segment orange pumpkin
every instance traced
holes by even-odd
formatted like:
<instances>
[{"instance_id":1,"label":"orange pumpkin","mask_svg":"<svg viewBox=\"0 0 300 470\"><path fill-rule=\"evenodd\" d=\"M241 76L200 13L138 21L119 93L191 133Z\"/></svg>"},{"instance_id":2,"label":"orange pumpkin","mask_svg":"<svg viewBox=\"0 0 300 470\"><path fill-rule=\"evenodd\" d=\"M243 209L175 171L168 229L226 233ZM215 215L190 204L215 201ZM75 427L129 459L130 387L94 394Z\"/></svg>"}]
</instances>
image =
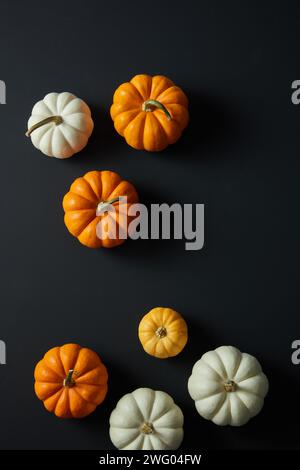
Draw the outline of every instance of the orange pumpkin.
<instances>
[{"instance_id":1,"label":"orange pumpkin","mask_svg":"<svg viewBox=\"0 0 300 470\"><path fill-rule=\"evenodd\" d=\"M86 416L93 412L98 405L104 400L107 392L107 383L108 377L106 368L96 353L88 348L83 348L77 344L67 344L60 347L55 347L49 350L45 355L43 359L39 361L35 368L34 374L35 382L35 391L38 398L43 401L45 408L50 412L61 418L81 418Z\"/></svg>"},{"instance_id":2,"label":"orange pumpkin","mask_svg":"<svg viewBox=\"0 0 300 470\"><path fill-rule=\"evenodd\" d=\"M143 317L139 325L138 333L142 346L147 353L158 358L166 358L174 356L180 353L187 343L188 335L186 322L180 314L171 308L158 307L153 309Z\"/></svg>"},{"instance_id":3,"label":"orange pumpkin","mask_svg":"<svg viewBox=\"0 0 300 470\"><path fill-rule=\"evenodd\" d=\"M119 245L123 243L128 232L128 227L134 217L127 216L131 205L138 202L138 196L134 186L130 183L123 180L117 173L110 171L92 171L87 173L82 177L76 179L71 186L69 191L64 197L63 202L63 206L65 213L64 221L66 226L70 233L76 237L84 245L91 248L97 248L102 247L111 248ZM100 221L103 227L107 228L103 233L102 237L97 236L97 226ZM122 200L125 195L127 198L127 202ZM113 206L114 208L113 212L108 209ZM122 231L123 235L119 235Z\"/></svg>"},{"instance_id":4,"label":"orange pumpkin","mask_svg":"<svg viewBox=\"0 0 300 470\"><path fill-rule=\"evenodd\" d=\"M188 106L188 99L182 90L166 77L159 75L152 77L148 75L143 74L134 76L131 81L120 85L114 93L113 102L111 109L111 116L114 122L115 128L120 135L124 137L129 145L138 150L159 151L174 143L178 140L189 121Z\"/></svg>"}]
</instances>

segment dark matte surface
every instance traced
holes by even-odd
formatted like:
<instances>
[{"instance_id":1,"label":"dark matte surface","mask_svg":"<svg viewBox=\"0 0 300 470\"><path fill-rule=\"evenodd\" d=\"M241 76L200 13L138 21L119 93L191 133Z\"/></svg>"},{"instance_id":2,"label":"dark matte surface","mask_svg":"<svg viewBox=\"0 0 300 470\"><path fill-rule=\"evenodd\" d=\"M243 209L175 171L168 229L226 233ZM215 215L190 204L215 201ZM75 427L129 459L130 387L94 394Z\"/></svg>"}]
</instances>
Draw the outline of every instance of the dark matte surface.
<instances>
[{"instance_id":1,"label":"dark matte surface","mask_svg":"<svg viewBox=\"0 0 300 470\"><path fill-rule=\"evenodd\" d=\"M300 336L299 305L299 141L300 107L293 106L290 99L292 80L300 78L299 45L300 2L152 1L146 4L140 1L123 2L85 1L19 2L1 1L0 60L0 78L7 83L7 105L0 106L1 164L1 258L0 337L7 342L7 366L0 366L0 447L4 449L28 448L112 449L107 428L110 413L121 395L140 386L169 391L186 415L184 449L299 448L299 367L291 365L291 341ZM186 252L181 241L131 241L115 251L92 251L80 245L65 229L61 201L73 179L92 169L113 169L135 184L143 202L197 202L206 204L205 248L198 252ZM242 429L220 428L198 416L185 386L193 364L206 350L229 343L257 356L270 380L270 392L262 413ZM114 88L137 73L162 74L169 76L187 92L191 102L191 123L181 142L159 155L133 151L115 132L108 113ZM110 390L105 402L92 416L80 421L60 421L45 411L33 392L33 367L47 349L71 341L94 348L102 357L110 372ZM87 149L66 162L47 158L35 149L24 135L27 119L34 103L50 91L72 91L90 104L95 122L95 130ZM184 353L172 360L159 361L144 354L137 338L137 326L142 315L156 305L173 306L184 315L190 327L190 340Z\"/></svg>"}]
</instances>

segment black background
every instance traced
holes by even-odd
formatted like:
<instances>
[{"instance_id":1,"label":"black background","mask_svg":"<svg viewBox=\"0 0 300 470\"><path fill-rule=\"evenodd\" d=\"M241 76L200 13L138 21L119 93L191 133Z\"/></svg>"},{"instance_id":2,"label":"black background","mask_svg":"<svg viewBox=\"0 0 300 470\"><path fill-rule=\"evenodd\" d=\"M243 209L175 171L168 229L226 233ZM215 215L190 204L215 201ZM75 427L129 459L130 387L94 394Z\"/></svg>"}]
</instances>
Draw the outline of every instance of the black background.
<instances>
[{"instance_id":1,"label":"black background","mask_svg":"<svg viewBox=\"0 0 300 470\"><path fill-rule=\"evenodd\" d=\"M224 449L299 448L299 368L291 363L291 342L300 337L299 324L299 146L300 108L291 104L291 82L300 78L299 45L300 3L291 1L129 1L80 1L22 2L1 0L0 51L0 78L7 84L7 104L0 106L1 196L1 256L0 337L7 343L7 366L0 366L0 448L5 449L112 449L108 429L109 416L120 396L142 385L170 393L183 410L185 417L185 437L182 449ZM68 234L63 222L62 199L73 179L93 169L112 169L134 183L144 203L158 202L205 203L205 248L197 252L185 252L183 241L130 241L115 250L88 250ZM258 357L270 381L270 391L261 414L242 428L221 428L200 418L187 391L187 382L193 363L206 351L224 344L231 344ZM185 90L190 100L191 122L181 141L158 155L132 150L115 131L108 112L115 87L138 73L165 74ZM108 398L91 416L83 420L60 420L45 411L33 392L33 368L48 348L67 342L76 342L95 349L108 367L110 377ZM50 91L72 91L91 106L96 128L86 149L69 160L50 159L35 149L24 134L33 104ZM189 344L178 358L161 361L146 355L139 344L137 330L140 317L157 305L171 306L183 314L190 328Z\"/></svg>"}]
</instances>

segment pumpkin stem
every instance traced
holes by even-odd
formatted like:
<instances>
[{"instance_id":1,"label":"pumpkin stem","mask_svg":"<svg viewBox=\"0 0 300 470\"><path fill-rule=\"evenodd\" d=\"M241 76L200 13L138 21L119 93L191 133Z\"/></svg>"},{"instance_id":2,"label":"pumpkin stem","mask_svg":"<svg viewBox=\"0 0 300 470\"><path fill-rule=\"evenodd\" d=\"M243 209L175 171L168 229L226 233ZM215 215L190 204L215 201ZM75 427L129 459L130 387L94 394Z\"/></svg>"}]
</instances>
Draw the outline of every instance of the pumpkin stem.
<instances>
[{"instance_id":1,"label":"pumpkin stem","mask_svg":"<svg viewBox=\"0 0 300 470\"><path fill-rule=\"evenodd\" d=\"M44 125L52 122L56 125L60 125L63 121L63 120L61 116L53 115L54 116L50 116L38 122L28 129L25 135L28 137L30 136L33 131Z\"/></svg>"},{"instance_id":2,"label":"pumpkin stem","mask_svg":"<svg viewBox=\"0 0 300 470\"><path fill-rule=\"evenodd\" d=\"M158 336L161 339L167 336L167 331L165 327L159 327L156 331L155 333L157 337Z\"/></svg>"},{"instance_id":3,"label":"pumpkin stem","mask_svg":"<svg viewBox=\"0 0 300 470\"><path fill-rule=\"evenodd\" d=\"M153 426L152 424L148 422L144 422L140 429L140 431L144 434L152 434L154 430L153 431Z\"/></svg>"},{"instance_id":4,"label":"pumpkin stem","mask_svg":"<svg viewBox=\"0 0 300 470\"><path fill-rule=\"evenodd\" d=\"M98 216L107 211L109 206L120 200L120 197L116 197L112 199L107 201L101 201L98 205L96 211L96 216Z\"/></svg>"},{"instance_id":5,"label":"pumpkin stem","mask_svg":"<svg viewBox=\"0 0 300 470\"><path fill-rule=\"evenodd\" d=\"M69 370L67 375L65 379L64 380L63 385L66 387L70 387L74 386L75 383L72 377L74 370Z\"/></svg>"},{"instance_id":6,"label":"pumpkin stem","mask_svg":"<svg viewBox=\"0 0 300 470\"><path fill-rule=\"evenodd\" d=\"M229 380L225 382L224 383L224 388L226 392L234 392L236 389L236 383L234 381L230 380Z\"/></svg>"},{"instance_id":7,"label":"pumpkin stem","mask_svg":"<svg viewBox=\"0 0 300 470\"><path fill-rule=\"evenodd\" d=\"M156 108L157 108L163 111L165 114L168 120L170 120L172 119L171 115L167 109L163 104L158 101L153 99L150 99L143 102L142 106L142 110L146 112L151 112Z\"/></svg>"}]
</instances>

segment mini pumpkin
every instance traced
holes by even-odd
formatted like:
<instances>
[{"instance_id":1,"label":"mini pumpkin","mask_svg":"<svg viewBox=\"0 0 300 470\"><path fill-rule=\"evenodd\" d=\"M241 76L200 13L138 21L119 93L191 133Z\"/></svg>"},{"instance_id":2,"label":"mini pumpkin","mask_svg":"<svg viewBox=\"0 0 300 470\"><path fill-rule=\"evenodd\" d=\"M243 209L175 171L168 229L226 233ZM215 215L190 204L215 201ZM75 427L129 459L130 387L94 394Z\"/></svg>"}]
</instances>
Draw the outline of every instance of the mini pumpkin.
<instances>
[{"instance_id":1,"label":"mini pumpkin","mask_svg":"<svg viewBox=\"0 0 300 470\"><path fill-rule=\"evenodd\" d=\"M114 445L121 450L176 450L180 445L183 438L183 424L184 418L181 410L167 393L146 388L140 388L132 392L127 394L120 399L110 417L110 437Z\"/></svg>"},{"instance_id":2,"label":"mini pumpkin","mask_svg":"<svg viewBox=\"0 0 300 470\"><path fill-rule=\"evenodd\" d=\"M262 408L264 403L264 399L268 391L268 380L262 371L260 364L255 357L246 353L241 353L237 348L230 346L222 346L213 351L210 351L204 354L201 359L196 362L193 368L192 374L188 382L188 389L191 396L195 402L196 408L199 414L206 419L211 420L216 424L222 426L226 425L239 426L246 424L250 418L258 414Z\"/></svg>"},{"instance_id":3,"label":"mini pumpkin","mask_svg":"<svg viewBox=\"0 0 300 470\"><path fill-rule=\"evenodd\" d=\"M111 248L122 244L125 240L128 233L128 227L131 221L135 218L127 215L131 205L138 202L138 195L133 185L127 181L123 180L117 173L110 171L92 171L87 173L82 177L76 179L71 186L69 191L64 197L63 202L63 206L65 213L64 221L67 228L72 235L76 237L84 245L91 248L101 248L99 247ZM108 229L99 237L99 222ZM113 205L114 213L110 210Z\"/></svg>"},{"instance_id":4,"label":"mini pumpkin","mask_svg":"<svg viewBox=\"0 0 300 470\"><path fill-rule=\"evenodd\" d=\"M46 155L52 157L63 159L68 158L80 151L85 147L93 130L94 126L89 107L85 102L69 92L57 93L53 92L46 95L43 100L36 103L33 108L31 116L28 122L28 129L25 136L30 136L33 145Z\"/></svg>"},{"instance_id":5,"label":"mini pumpkin","mask_svg":"<svg viewBox=\"0 0 300 470\"><path fill-rule=\"evenodd\" d=\"M144 349L147 353L158 358L166 358L174 356L180 353L187 343L188 335L187 325L181 314L170 308L156 307L144 316L140 322L138 332L139 338Z\"/></svg>"},{"instance_id":6,"label":"mini pumpkin","mask_svg":"<svg viewBox=\"0 0 300 470\"><path fill-rule=\"evenodd\" d=\"M160 151L164 149L169 145L174 143L179 139L189 120L188 105L188 100L184 92L168 78L162 75L152 76L141 74L132 78L129 82L121 84L114 93L111 109L111 116L114 122L114 126L118 133L125 138L126 142L132 147L139 150L156 151Z\"/></svg>"},{"instance_id":7,"label":"mini pumpkin","mask_svg":"<svg viewBox=\"0 0 300 470\"><path fill-rule=\"evenodd\" d=\"M64 346L51 348L38 363L35 368L34 374L35 382L35 392L38 398L43 401L45 407L49 412L53 412L57 417L64 418L81 418L86 416L93 412L99 404L103 402L107 392L107 384L108 376L106 368L97 354L90 349L84 348L77 344L65 344Z\"/></svg>"}]
</instances>

